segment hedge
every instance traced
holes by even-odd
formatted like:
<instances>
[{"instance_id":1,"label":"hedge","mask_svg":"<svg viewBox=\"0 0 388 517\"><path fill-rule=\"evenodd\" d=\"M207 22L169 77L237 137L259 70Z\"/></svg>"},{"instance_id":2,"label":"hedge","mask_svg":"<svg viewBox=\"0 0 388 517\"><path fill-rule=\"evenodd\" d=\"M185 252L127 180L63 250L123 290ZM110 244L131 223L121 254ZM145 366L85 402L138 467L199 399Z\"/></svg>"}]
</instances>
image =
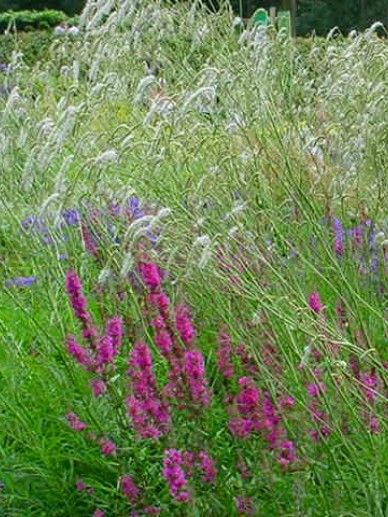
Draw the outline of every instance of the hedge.
<instances>
[{"instance_id":1,"label":"hedge","mask_svg":"<svg viewBox=\"0 0 388 517\"><path fill-rule=\"evenodd\" d=\"M64 21L72 24L77 22L79 18L69 18L66 14L61 11L55 10L32 11L26 10L24 11L8 11L0 14L0 31L3 32L9 28L16 27L16 30L21 31L36 29L44 30L52 28Z\"/></svg>"},{"instance_id":2,"label":"hedge","mask_svg":"<svg viewBox=\"0 0 388 517\"><path fill-rule=\"evenodd\" d=\"M48 56L49 49L55 37L54 35L49 33L46 31L35 31L30 33L21 33L16 36L12 35L13 34L0 36L0 63L6 64L10 62L13 50L16 50L22 53L25 63L29 65L33 65L38 61L45 60Z\"/></svg>"}]
</instances>

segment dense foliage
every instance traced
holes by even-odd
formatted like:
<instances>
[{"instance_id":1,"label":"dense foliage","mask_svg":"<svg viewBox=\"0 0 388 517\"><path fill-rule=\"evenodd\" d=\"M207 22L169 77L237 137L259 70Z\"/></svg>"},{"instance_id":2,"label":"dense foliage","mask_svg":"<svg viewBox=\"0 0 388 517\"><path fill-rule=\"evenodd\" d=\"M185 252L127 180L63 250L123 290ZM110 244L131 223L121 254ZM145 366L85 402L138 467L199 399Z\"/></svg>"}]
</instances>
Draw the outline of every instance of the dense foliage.
<instances>
[{"instance_id":1,"label":"dense foliage","mask_svg":"<svg viewBox=\"0 0 388 517\"><path fill-rule=\"evenodd\" d=\"M298 0L294 3L290 0L231 0L231 4L235 12L246 18L250 17L257 8L262 7L268 9L272 6L282 9L291 10L293 5L297 5L297 31L300 36L313 32L322 35L326 34L331 28L338 26L340 30L346 33L353 29L363 30L378 20L388 26L388 2L383 0ZM85 0L0 0L0 12L8 10L47 9L57 9L71 15L80 13L85 4ZM225 2L217 0L204 0L204 4L206 4L211 8L218 8ZM165 0L169 3L175 0ZM36 27L35 23L29 25Z\"/></svg>"},{"instance_id":2,"label":"dense foliage","mask_svg":"<svg viewBox=\"0 0 388 517\"><path fill-rule=\"evenodd\" d=\"M18 31L26 31L34 29L41 29L39 30L48 29L54 27L62 21L72 22L76 22L76 19L70 19L66 14L61 11L47 9L42 11L9 11L0 13L0 31L2 32L10 28L11 30L15 29Z\"/></svg>"},{"instance_id":3,"label":"dense foliage","mask_svg":"<svg viewBox=\"0 0 388 517\"><path fill-rule=\"evenodd\" d=\"M53 35L45 31L33 31L18 34L16 38L14 34L5 35L0 37L0 63L7 63L12 61L12 55L15 53L20 53L23 57L23 62L29 66L33 66L38 60L44 60L49 58L49 49L54 39Z\"/></svg>"},{"instance_id":4,"label":"dense foliage","mask_svg":"<svg viewBox=\"0 0 388 517\"><path fill-rule=\"evenodd\" d=\"M0 0L0 12L10 10L16 11L19 10L40 10L47 9L60 10L70 15L79 14L85 4L85 0Z\"/></svg>"},{"instance_id":5,"label":"dense foliage","mask_svg":"<svg viewBox=\"0 0 388 517\"><path fill-rule=\"evenodd\" d=\"M252 516L387 517L387 386L386 307L388 255L386 152L388 45L377 37L374 27L359 35L296 40L270 30L244 30L231 12L211 13L180 3L168 9L157 0L128 1L108 13L101 2L90 2L81 22L87 29L77 37L53 35L47 58L27 63L21 49L29 34L7 36L17 47L0 64L0 516L13 517L146 517Z\"/></svg>"}]
</instances>

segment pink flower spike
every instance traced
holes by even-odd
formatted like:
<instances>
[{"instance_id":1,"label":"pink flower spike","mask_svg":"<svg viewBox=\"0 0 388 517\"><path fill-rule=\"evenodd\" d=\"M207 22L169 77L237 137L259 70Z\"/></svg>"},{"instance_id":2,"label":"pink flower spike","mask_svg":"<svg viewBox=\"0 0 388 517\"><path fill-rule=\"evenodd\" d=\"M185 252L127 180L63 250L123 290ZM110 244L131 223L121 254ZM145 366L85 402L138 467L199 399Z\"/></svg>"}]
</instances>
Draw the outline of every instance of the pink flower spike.
<instances>
[{"instance_id":1,"label":"pink flower spike","mask_svg":"<svg viewBox=\"0 0 388 517\"><path fill-rule=\"evenodd\" d=\"M309 299L309 306L312 311L317 314L321 313L323 309L323 306L320 299L319 293L315 291L310 294Z\"/></svg>"},{"instance_id":2,"label":"pink flower spike","mask_svg":"<svg viewBox=\"0 0 388 517\"><path fill-rule=\"evenodd\" d=\"M234 371L232 360L233 349L232 348L232 343L230 335L224 330L219 332L218 339L217 364L218 368L223 376L226 378L230 378L233 377Z\"/></svg>"},{"instance_id":3,"label":"pink flower spike","mask_svg":"<svg viewBox=\"0 0 388 517\"><path fill-rule=\"evenodd\" d=\"M183 460L182 455L177 449L169 449L165 451L163 463L163 475L169 486L170 493L175 500L181 502L187 502L190 498L190 493L186 490L187 482L185 474L182 468Z\"/></svg>"},{"instance_id":4,"label":"pink flower spike","mask_svg":"<svg viewBox=\"0 0 388 517\"><path fill-rule=\"evenodd\" d=\"M369 428L371 433L373 434L377 434L380 432L379 423L375 415L370 415L369 422Z\"/></svg>"},{"instance_id":5,"label":"pink flower spike","mask_svg":"<svg viewBox=\"0 0 388 517\"><path fill-rule=\"evenodd\" d=\"M112 441L103 439L101 442L101 451L103 455L107 456L111 456L116 454L117 448L116 444L113 442Z\"/></svg>"},{"instance_id":6,"label":"pink flower spike","mask_svg":"<svg viewBox=\"0 0 388 517\"><path fill-rule=\"evenodd\" d=\"M200 461L200 465L203 473L203 477L202 478L205 483L214 483L217 475L217 471L214 460L205 452L201 451L198 456Z\"/></svg>"},{"instance_id":7,"label":"pink flower spike","mask_svg":"<svg viewBox=\"0 0 388 517\"><path fill-rule=\"evenodd\" d=\"M140 490L139 489L135 484L131 476L129 475L123 475L120 481L121 490L123 493L131 503L135 503L138 499L140 494Z\"/></svg>"},{"instance_id":8,"label":"pink flower spike","mask_svg":"<svg viewBox=\"0 0 388 517\"><path fill-rule=\"evenodd\" d=\"M83 241L85 248L86 251L91 255L98 257L99 253L98 254L98 249L94 239L88 227L85 223L81 223L81 232Z\"/></svg>"},{"instance_id":9,"label":"pink flower spike","mask_svg":"<svg viewBox=\"0 0 388 517\"><path fill-rule=\"evenodd\" d=\"M96 509L94 513L93 512L93 517L105 517L105 512L100 509Z\"/></svg>"},{"instance_id":10,"label":"pink flower spike","mask_svg":"<svg viewBox=\"0 0 388 517\"><path fill-rule=\"evenodd\" d=\"M145 285L151 290L155 290L160 287L161 283L161 279L159 270L158 266L154 263L150 262L150 263L141 262L139 265L139 269L140 275Z\"/></svg>"},{"instance_id":11,"label":"pink flower spike","mask_svg":"<svg viewBox=\"0 0 388 517\"><path fill-rule=\"evenodd\" d=\"M107 387L104 381L100 379L92 379L90 383L93 394L97 398L104 394L107 388Z\"/></svg>"},{"instance_id":12,"label":"pink flower spike","mask_svg":"<svg viewBox=\"0 0 388 517\"><path fill-rule=\"evenodd\" d=\"M79 432L83 431L87 428L87 424L81 421L79 418L75 413L71 412L72 413L68 413L65 417L69 425L74 431Z\"/></svg>"},{"instance_id":13,"label":"pink flower spike","mask_svg":"<svg viewBox=\"0 0 388 517\"><path fill-rule=\"evenodd\" d=\"M176 308L175 315L175 325L178 332L183 342L187 345L191 345L195 337L195 330L192 321L189 309L184 305L180 305Z\"/></svg>"},{"instance_id":14,"label":"pink flower spike","mask_svg":"<svg viewBox=\"0 0 388 517\"><path fill-rule=\"evenodd\" d=\"M191 350L184 353L184 371L191 396L194 402L207 406L210 402L210 396L205 375L205 368L203 355L199 351Z\"/></svg>"},{"instance_id":15,"label":"pink flower spike","mask_svg":"<svg viewBox=\"0 0 388 517\"><path fill-rule=\"evenodd\" d=\"M87 368L91 365L91 361L87 350L77 343L76 339L72 336L67 336L66 341L66 346L69 353L79 364Z\"/></svg>"},{"instance_id":16,"label":"pink flower spike","mask_svg":"<svg viewBox=\"0 0 388 517\"><path fill-rule=\"evenodd\" d=\"M311 383L307 385L307 391L310 397L317 397L323 394L325 390L325 387L323 383L319 382L320 383Z\"/></svg>"},{"instance_id":17,"label":"pink flower spike","mask_svg":"<svg viewBox=\"0 0 388 517\"><path fill-rule=\"evenodd\" d=\"M144 513L147 515L159 515L161 512L160 508L154 506L151 506L144 508Z\"/></svg>"},{"instance_id":18,"label":"pink flower spike","mask_svg":"<svg viewBox=\"0 0 388 517\"><path fill-rule=\"evenodd\" d=\"M77 491L86 491L87 489L87 485L82 481L84 480L78 479L75 485Z\"/></svg>"},{"instance_id":19,"label":"pink flower spike","mask_svg":"<svg viewBox=\"0 0 388 517\"><path fill-rule=\"evenodd\" d=\"M114 351L115 355L117 354L120 347L122 343L123 329L123 323L121 317L115 316L108 320L106 327L106 334L110 337Z\"/></svg>"},{"instance_id":20,"label":"pink flower spike","mask_svg":"<svg viewBox=\"0 0 388 517\"><path fill-rule=\"evenodd\" d=\"M280 405L283 409L287 409L291 408L295 406L295 400L292 396L288 395L283 395L280 399Z\"/></svg>"},{"instance_id":21,"label":"pink flower spike","mask_svg":"<svg viewBox=\"0 0 388 517\"><path fill-rule=\"evenodd\" d=\"M239 514L240 515L249 516L253 516L255 512L254 507L253 500L251 497L247 497L239 496L236 500L236 508Z\"/></svg>"},{"instance_id":22,"label":"pink flower spike","mask_svg":"<svg viewBox=\"0 0 388 517\"><path fill-rule=\"evenodd\" d=\"M98 343L98 362L100 366L103 366L112 363L115 355L115 352L111 336L103 336Z\"/></svg>"}]
</instances>

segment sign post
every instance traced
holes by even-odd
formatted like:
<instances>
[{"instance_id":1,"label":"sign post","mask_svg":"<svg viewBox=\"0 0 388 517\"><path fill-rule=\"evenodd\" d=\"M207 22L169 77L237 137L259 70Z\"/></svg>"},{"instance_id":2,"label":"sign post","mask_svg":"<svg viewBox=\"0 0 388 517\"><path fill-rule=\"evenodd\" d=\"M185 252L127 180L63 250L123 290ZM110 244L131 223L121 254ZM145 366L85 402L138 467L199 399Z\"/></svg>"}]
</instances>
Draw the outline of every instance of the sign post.
<instances>
[{"instance_id":1,"label":"sign post","mask_svg":"<svg viewBox=\"0 0 388 517\"><path fill-rule=\"evenodd\" d=\"M258 25L259 26L268 26L269 22L269 18L268 14L266 10L262 8L258 8L253 15L252 19L253 23L254 26Z\"/></svg>"}]
</instances>

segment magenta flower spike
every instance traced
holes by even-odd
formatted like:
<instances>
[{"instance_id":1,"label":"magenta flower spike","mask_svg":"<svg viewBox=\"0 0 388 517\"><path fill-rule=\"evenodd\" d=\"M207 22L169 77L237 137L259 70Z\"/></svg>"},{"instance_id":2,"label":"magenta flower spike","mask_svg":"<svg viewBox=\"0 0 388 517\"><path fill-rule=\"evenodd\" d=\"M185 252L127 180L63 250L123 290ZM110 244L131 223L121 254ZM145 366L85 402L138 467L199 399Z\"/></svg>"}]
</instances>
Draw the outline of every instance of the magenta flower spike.
<instances>
[{"instance_id":1,"label":"magenta flower spike","mask_svg":"<svg viewBox=\"0 0 388 517\"><path fill-rule=\"evenodd\" d=\"M187 382L188 387L193 401L204 406L210 405L210 395L205 376L205 368L203 355L198 351L195 350L185 351L184 358L184 363L183 367Z\"/></svg>"},{"instance_id":2,"label":"magenta flower spike","mask_svg":"<svg viewBox=\"0 0 388 517\"><path fill-rule=\"evenodd\" d=\"M68 423L71 428L72 429L77 432L80 432L84 430L88 427L86 423L82 422L79 418L75 413L72 412L65 415L66 419Z\"/></svg>"},{"instance_id":3,"label":"magenta flower spike","mask_svg":"<svg viewBox=\"0 0 388 517\"><path fill-rule=\"evenodd\" d=\"M215 482L217 474L217 471L214 460L205 452L201 451L198 455L199 460L201 469L203 474L202 478L205 483L211 484Z\"/></svg>"},{"instance_id":4,"label":"magenta flower spike","mask_svg":"<svg viewBox=\"0 0 388 517\"><path fill-rule=\"evenodd\" d=\"M317 314L321 313L323 309L323 306L320 299L319 293L315 291L310 294L309 299L309 306L312 311Z\"/></svg>"},{"instance_id":5,"label":"magenta flower spike","mask_svg":"<svg viewBox=\"0 0 388 517\"><path fill-rule=\"evenodd\" d=\"M163 475L168 485L171 496L178 502L185 502L189 501L191 497L189 492L187 490L187 481L183 467L182 469L183 461L182 455L177 449L169 449L165 451L163 463Z\"/></svg>"},{"instance_id":6,"label":"magenta flower spike","mask_svg":"<svg viewBox=\"0 0 388 517\"><path fill-rule=\"evenodd\" d=\"M140 490L136 485L130 475L123 475L120 481L120 484L121 490L123 493L131 503L136 503L139 498L140 494Z\"/></svg>"},{"instance_id":7,"label":"magenta flower spike","mask_svg":"<svg viewBox=\"0 0 388 517\"><path fill-rule=\"evenodd\" d=\"M175 315L175 325L178 332L182 340L185 345L191 345L195 337L196 332L195 331L189 309L184 305L180 305L176 308Z\"/></svg>"},{"instance_id":8,"label":"magenta flower spike","mask_svg":"<svg viewBox=\"0 0 388 517\"><path fill-rule=\"evenodd\" d=\"M139 272L142 279L146 287L152 291L157 290L161 285L161 278L158 266L152 262L141 262L139 265Z\"/></svg>"},{"instance_id":9,"label":"magenta flower spike","mask_svg":"<svg viewBox=\"0 0 388 517\"><path fill-rule=\"evenodd\" d=\"M117 355L122 344L123 330L123 323L122 318L118 316L115 316L108 320L106 327L106 334L111 340L114 352L114 355Z\"/></svg>"},{"instance_id":10,"label":"magenta flower spike","mask_svg":"<svg viewBox=\"0 0 388 517\"><path fill-rule=\"evenodd\" d=\"M83 335L85 339L92 340L97 336L97 331L93 325L91 316L87 308L87 302L83 292L82 284L80 279L76 272L71 270L66 273L66 288L68 295L74 314L81 323L83 330Z\"/></svg>"},{"instance_id":11,"label":"magenta flower spike","mask_svg":"<svg viewBox=\"0 0 388 517\"><path fill-rule=\"evenodd\" d=\"M223 376L227 379L233 377L234 371L232 360L233 353L231 337L225 330L219 332L218 339L217 364L219 370Z\"/></svg>"}]
</instances>

